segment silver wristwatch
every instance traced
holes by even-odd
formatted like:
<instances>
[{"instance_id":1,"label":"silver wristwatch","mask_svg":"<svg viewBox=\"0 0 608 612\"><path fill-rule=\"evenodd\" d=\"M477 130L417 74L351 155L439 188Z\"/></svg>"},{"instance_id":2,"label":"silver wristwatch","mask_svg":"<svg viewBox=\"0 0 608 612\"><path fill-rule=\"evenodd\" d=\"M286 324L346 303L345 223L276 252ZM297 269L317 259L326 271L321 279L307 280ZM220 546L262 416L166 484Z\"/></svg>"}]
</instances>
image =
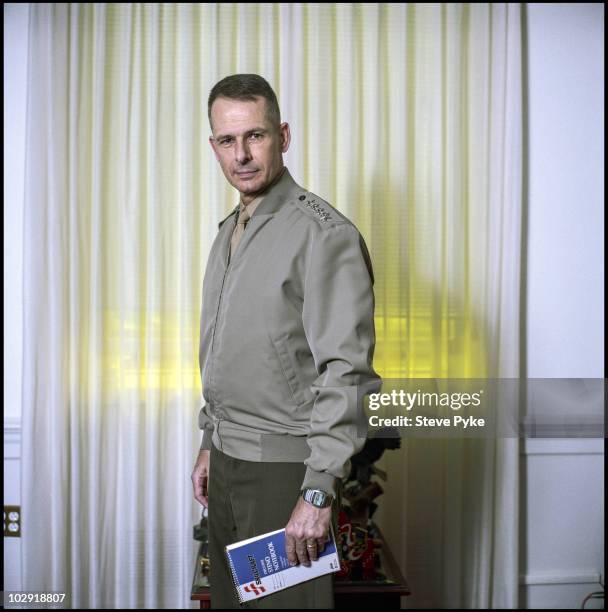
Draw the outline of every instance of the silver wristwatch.
<instances>
[{"instance_id":1,"label":"silver wristwatch","mask_svg":"<svg viewBox=\"0 0 608 612\"><path fill-rule=\"evenodd\" d=\"M305 488L301 492L303 499L314 506L318 508L325 508L330 506L333 500L333 496L329 494L322 490L318 489Z\"/></svg>"}]
</instances>

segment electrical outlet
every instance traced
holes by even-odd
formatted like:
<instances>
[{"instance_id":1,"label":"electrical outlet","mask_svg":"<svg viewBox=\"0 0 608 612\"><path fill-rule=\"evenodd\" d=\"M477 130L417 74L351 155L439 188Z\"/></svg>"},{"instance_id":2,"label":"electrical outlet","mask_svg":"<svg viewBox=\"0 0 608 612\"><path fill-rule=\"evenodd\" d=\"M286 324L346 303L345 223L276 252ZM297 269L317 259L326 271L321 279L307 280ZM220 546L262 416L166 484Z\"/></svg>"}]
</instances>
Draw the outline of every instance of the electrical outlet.
<instances>
[{"instance_id":1,"label":"electrical outlet","mask_svg":"<svg viewBox=\"0 0 608 612\"><path fill-rule=\"evenodd\" d=\"M20 506L4 506L4 537L21 537L21 511Z\"/></svg>"}]
</instances>

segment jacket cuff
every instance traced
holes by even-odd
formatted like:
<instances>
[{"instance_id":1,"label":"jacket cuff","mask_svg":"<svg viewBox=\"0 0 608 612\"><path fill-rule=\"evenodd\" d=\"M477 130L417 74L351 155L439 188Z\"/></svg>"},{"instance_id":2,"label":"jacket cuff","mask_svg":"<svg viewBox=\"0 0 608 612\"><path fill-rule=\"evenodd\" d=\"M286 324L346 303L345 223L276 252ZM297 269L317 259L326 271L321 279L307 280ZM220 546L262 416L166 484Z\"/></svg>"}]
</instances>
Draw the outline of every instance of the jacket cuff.
<instances>
[{"instance_id":1,"label":"jacket cuff","mask_svg":"<svg viewBox=\"0 0 608 612\"><path fill-rule=\"evenodd\" d=\"M307 469L301 489L309 488L322 490L336 498L336 490L337 478L325 472L319 472L309 467Z\"/></svg>"},{"instance_id":2,"label":"jacket cuff","mask_svg":"<svg viewBox=\"0 0 608 612\"><path fill-rule=\"evenodd\" d=\"M205 429L203 431L203 435L200 448L199 450L212 450L212 440L213 430Z\"/></svg>"}]
</instances>

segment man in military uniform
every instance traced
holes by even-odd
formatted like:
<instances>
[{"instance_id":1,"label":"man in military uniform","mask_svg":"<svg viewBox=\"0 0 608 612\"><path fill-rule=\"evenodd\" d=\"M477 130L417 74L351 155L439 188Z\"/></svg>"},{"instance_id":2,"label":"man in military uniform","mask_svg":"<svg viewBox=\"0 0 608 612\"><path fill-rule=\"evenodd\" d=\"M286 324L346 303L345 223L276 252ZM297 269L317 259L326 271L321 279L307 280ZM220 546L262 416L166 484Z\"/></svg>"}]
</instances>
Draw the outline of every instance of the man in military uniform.
<instances>
[{"instance_id":1,"label":"man in military uniform","mask_svg":"<svg viewBox=\"0 0 608 612\"><path fill-rule=\"evenodd\" d=\"M290 125L281 122L277 99L270 85L259 75L232 75L218 82L209 93L208 110L212 136L208 139L227 181L240 192L240 203L219 225L219 231L211 249L203 283L199 358L205 404L198 415L203 438L192 476L195 498L209 509L209 543L212 607L238 607L224 549L227 544L286 527L286 553L292 565L313 563L324 548L331 520L336 527L340 479L348 473L349 459L363 447L365 438L357 435L357 390L380 379L372 367L375 339L373 315L374 305L372 264L362 236L350 220L318 196L297 185L281 158L290 145ZM333 608L332 575L326 575L265 597L247 606L277 608Z\"/></svg>"}]
</instances>

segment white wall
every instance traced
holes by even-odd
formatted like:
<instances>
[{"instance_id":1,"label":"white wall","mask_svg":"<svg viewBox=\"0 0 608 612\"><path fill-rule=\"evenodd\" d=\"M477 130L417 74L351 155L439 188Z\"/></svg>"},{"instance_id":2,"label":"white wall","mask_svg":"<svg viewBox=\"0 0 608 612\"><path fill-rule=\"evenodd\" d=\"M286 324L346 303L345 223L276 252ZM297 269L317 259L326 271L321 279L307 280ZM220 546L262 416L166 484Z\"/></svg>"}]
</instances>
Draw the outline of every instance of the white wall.
<instances>
[{"instance_id":1,"label":"white wall","mask_svg":"<svg viewBox=\"0 0 608 612\"><path fill-rule=\"evenodd\" d=\"M21 412L22 310L22 244L25 144L26 92L26 73L28 34L27 24L29 11L29 4L4 4L4 11L4 217L5 221L4 228L4 415L10 417L19 417Z\"/></svg>"},{"instance_id":2,"label":"white wall","mask_svg":"<svg viewBox=\"0 0 608 612\"><path fill-rule=\"evenodd\" d=\"M604 333L603 262L604 192L603 188L604 166L604 8L602 4L528 4L529 178L528 305L528 338L527 345L528 377L604 378L603 338Z\"/></svg>"},{"instance_id":3,"label":"white wall","mask_svg":"<svg viewBox=\"0 0 608 612\"><path fill-rule=\"evenodd\" d=\"M603 262L604 196L603 192L604 74L604 7L599 4L527 4L529 139L529 217L527 298L527 375L531 378L604 378L603 338L604 333ZM603 439L593 440L527 440L523 450L521 470L522 490L521 500L522 538L520 606L527 608L579 608L586 593L602 590L597 582L604 565L604 502ZM592 600L585 607L603 607L603 600Z\"/></svg>"},{"instance_id":4,"label":"white wall","mask_svg":"<svg viewBox=\"0 0 608 612\"><path fill-rule=\"evenodd\" d=\"M19 422L21 411L22 309L23 296L22 291L22 246L25 148L26 78L29 4L4 4L4 11L4 505L20 505L20 433ZM4 590L17 590L21 587L20 538L4 538Z\"/></svg>"},{"instance_id":5,"label":"white wall","mask_svg":"<svg viewBox=\"0 0 608 612\"><path fill-rule=\"evenodd\" d=\"M528 4L529 171L529 212L527 302L527 360L529 377L603 377L603 44L603 4ZM522 518L526 527L522 534L522 606L579 607L584 594L599 587L593 583L603 566L603 441L576 441L532 441L525 445L522 468ZM4 317L5 504L19 503L18 429L5 427L21 414L22 211L23 207L25 116L25 70L27 54L27 4L4 5L5 177ZM5 590L19 589L20 577L18 539L5 539Z\"/></svg>"}]
</instances>

